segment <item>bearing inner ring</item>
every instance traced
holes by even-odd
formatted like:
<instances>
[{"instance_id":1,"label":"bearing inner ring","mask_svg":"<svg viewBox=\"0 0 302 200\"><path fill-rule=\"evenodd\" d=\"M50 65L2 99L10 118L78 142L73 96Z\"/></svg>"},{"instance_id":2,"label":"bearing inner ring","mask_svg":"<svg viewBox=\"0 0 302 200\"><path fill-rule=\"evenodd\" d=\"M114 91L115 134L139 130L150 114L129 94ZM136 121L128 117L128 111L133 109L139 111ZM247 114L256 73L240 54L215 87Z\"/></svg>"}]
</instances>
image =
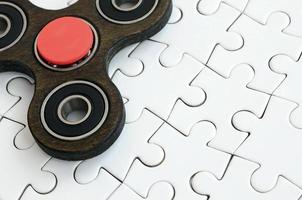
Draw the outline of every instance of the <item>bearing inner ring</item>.
<instances>
[{"instance_id":1,"label":"bearing inner ring","mask_svg":"<svg viewBox=\"0 0 302 200\"><path fill-rule=\"evenodd\" d=\"M37 47L37 43L38 37L35 39L34 48L34 53L38 61L45 67L52 70L57 71L63 72L70 71L77 69L88 63L95 54L97 50L99 42L99 38L96 30L92 24L87 21L83 19L82 19L84 22L88 24L93 32L94 36L94 42L93 47L89 52L86 57L85 57L81 60L71 66L58 67L57 65L52 65L47 62L39 55Z\"/></svg>"},{"instance_id":2,"label":"bearing inner ring","mask_svg":"<svg viewBox=\"0 0 302 200\"><path fill-rule=\"evenodd\" d=\"M141 4L143 0L112 0L112 3L115 8L122 11L127 12L137 9Z\"/></svg>"},{"instance_id":3,"label":"bearing inner ring","mask_svg":"<svg viewBox=\"0 0 302 200\"><path fill-rule=\"evenodd\" d=\"M11 22L7 16L5 15L0 14L0 38L4 37L6 34L7 36L7 34L11 28Z\"/></svg>"},{"instance_id":4,"label":"bearing inner ring","mask_svg":"<svg viewBox=\"0 0 302 200\"><path fill-rule=\"evenodd\" d=\"M101 88L93 83L86 81L82 81L71 81L60 85L51 91L45 99L41 108L41 119L43 126L49 134L57 138L67 141L74 141L86 138L95 133L103 124L108 116L109 108L109 103L107 97ZM69 114L79 111L83 113L79 115L74 119L69 118Z\"/></svg>"},{"instance_id":5,"label":"bearing inner ring","mask_svg":"<svg viewBox=\"0 0 302 200\"><path fill-rule=\"evenodd\" d=\"M146 18L153 13L153 12L158 4L158 0L97 0L96 3L97 8L102 17L103 17L109 21L119 24L132 24L140 21Z\"/></svg>"},{"instance_id":6,"label":"bearing inner ring","mask_svg":"<svg viewBox=\"0 0 302 200\"><path fill-rule=\"evenodd\" d=\"M58 108L58 115L61 121L66 124L74 125L79 124L83 122L88 118L91 113L92 107L91 102L85 96L79 95L73 95L64 99L60 104Z\"/></svg>"},{"instance_id":7,"label":"bearing inner ring","mask_svg":"<svg viewBox=\"0 0 302 200\"><path fill-rule=\"evenodd\" d=\"M12 3L6 2L0 2L0 51L3 51L13 46L21 39L24 34L26 30L27 25L27 21L26 16L22 9L16 5Z\"/></svg>"}]
</instances>

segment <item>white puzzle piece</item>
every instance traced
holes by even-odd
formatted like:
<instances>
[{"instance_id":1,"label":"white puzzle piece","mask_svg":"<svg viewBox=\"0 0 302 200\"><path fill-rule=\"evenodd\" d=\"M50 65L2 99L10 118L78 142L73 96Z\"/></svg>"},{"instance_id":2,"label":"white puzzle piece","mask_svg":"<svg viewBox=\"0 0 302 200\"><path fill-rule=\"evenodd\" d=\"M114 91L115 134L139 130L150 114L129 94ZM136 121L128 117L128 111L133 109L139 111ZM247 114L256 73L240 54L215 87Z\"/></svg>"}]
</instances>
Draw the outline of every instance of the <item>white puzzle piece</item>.
<instances>
[{"instance_id":1,"label":"white puzzle piece","mask_svg":"<svg viewBox=\"0 0 302 200\"><path fill-rule=\"evenodd\" d=\"M232 124L232 118L235 113L241 110L249 110L256 114L260 117L264 111L269 99L269 95L247 88L247 84L253 80L254 76L254 72L250 66L243 64L234 68L229 78L224 78L207 68L202 71L194 81L192 84L203 89L206 95L206 100L204 104L198 107L190 107L180 101L177 102L169 118L168 122L176 128L186 135L188 135L193 125L202 120L207 120L212 122L215 124L217 131L216 137L208 145L228 152L233 153L245 139L247 135L238 134L238 130L235 129Z\"/></svg>"},{"instance_id":2,"label":"white puzzle piece","mask_svg":"<svg viewBox=\"0 0 302 200\"><path fill-rule=\"evenodd\" d=\"M34 87L33 83L24 78L16 78L11 80L8 84L7 88L8 92L14 96L19 98L20 99L16 105L15 105L4 115L5 117L22 124L25 128L15 136L14 142L15 146L19 149L27 149L29 148L35 143L30 131L28 124L27 114L29 106L33 96L34 92Z\"/></svg>"},{"instance_id":3,"label":"white puzzle piece","mask_svg":"<svg viewBox=\"0 0 302 200\"><path fill-rule=\"evenodd\" d=\"M0 177L0 199L7 200L14 200L19 199L26 187L32 187L36 191L40 193L46 193L51 191L55 187L56 183L55 177L52 173L45 171L41 169L50 158L48 155L47 155L36 145L27 150L19 150L14 146L13 141L16 134L24 128L19 124L4 118L0 122L0 156L1 160Z\"/></svg>"},{"instance_id":4,"label":"white puzzle piece","mask_svg":"<svg viewBox=\"0 0 302 200\"><path fill-rule=\"evenodd\" d=\"M271 58L277 54L286 54L297 60L302 49L302 39L288 35L282 32L288 25L290 21L289 17L283 13L273 13L269 18L265 25L257 22L245 15L242 15L229 30L240 33L244 40L244 45L239 51L226 51L222 46L217 46L212 55L209 61L208 66L216 71L220 74L227 77L235 66L241 63L245 63L251 65L255 71L255 78L249 85L249 87L266 92L271 94L283 80L284 76L283 76L272 71L269 67L269 62Z\"/></svg>"},{"instance_id":5,"label":"white puzzle piece","mask_svg":"<svg viewBox=\"0 0 302 200\"><path fill-rule=\"evenodd\" d=\"M278 200L276 199L285 200L298 200L302 193L302 191L297 187L288 182L285 178L280 177L277 184L270 192L264 193L257 192L250 184L250 178L255 170L260 166L255 163L236 157L234 157L231 162L225 174L221 180L217 178L212 174L208 172L200 172L193 177L192 182L192 186L196 192L200 194L209 196L209 200Z\"/></svg>"},{"instance_id":6,"label":"white puzzle piece","mask_svg":"<svg viewBox=\"0 0 302 200\"><path fill-rule=\"evenodd\" d=\"M51 159L43 168L43 170L48 171L54 173L57 179L57 184L53 191L47 194L40 194L31 189L27 189L22 196L21 200L59 200L63 199L70 200L81 200L85 199L94 200L106 200L116 189L120 184L120 182L107 172L102 169L98 175L98 178L94 181L88 184L83 185L76 182L73 175L75 169L79 162L64 161L55 159Z\"/></svg>"},{"instance_id":7,"label":"white puzzle piece","mask_svg":"<svg viewBox=\"0 0 302 200\"><path fill-rule=\"evenodd\" d=\"M296 104L281 98L276 97L272 97L270 101L263 117L259 119L252 113L245 111L240 112L235 115L233 121L235 127L242 131L251 133L246 140L238 149L235 154L241 157L251 160L260 164L261 166L252 176L251 182L255 189L261 192L265 192L271 190L276 184L279 176L283 176L295 184L302 188L302 161L300 157L302 153L302 130L294 128L289 121L291 111L296 107Z\"/></svg>"},{"instance_id":8,"label":"white puzzle piece","mask_svg":"<svg viewBox=\"0 0 302 200\"><path fill-rule=\"evenodd\" d=\"M63 9L77 2L79 0L27 0L29 1L36 6L44 9L51 10L58 10Z\"/></svg>"},{"instance_id":9,"label":"white puzzle piece","mask_svg":"<svg viewBox=\"0 0 302 200\"><path fill-rule=\"evenodd\" d=\"M287 27L285 31L294 34L301 36L302 36L301 24L302 20L302 1L300 0L249 0L249 2L245 12L248 15L260 22L265 23L270 14L274 12L281 11L286 13L290 16L291 20L289 27Z\"/></svg>"},{"instance_id":10,"label":"white puzzle piece","mask_svg":"<svg viewBox=\"0 0 302 200\"><path fill-rule=\"evenodd\" d=\"M148 194L147 198L144 198L139 195L136 193L130 188L124 184L120 185L120 186L113 194L108 200L144 200L142 199L151 200L173 200L174 194L174 190L172 186L169 183L165 182L158 182L152 186Z\"/></svg>"},{"instance_id":11,"label":"white puzzle piece","mask_svg":"<svg viewBox=\"0 0 302 200\"><path fill-rule=\"evenodd\" d=\"M20 100L20 98L16 96L14 96L7 91L7 88L8 84L11 80L19 77L28 78L26 75L20 73L14 72L8 72L4 73L0 73L0 106L0 118L10 109Z\"/></svg>"},{"instance_id":12,"label":"white puzzle piece","mask_svg":"<svg viewBox=\"0 0 302 200\"><path fill-rule=\"evenodd\" d=\"M149 140L163 123L158 117L146 110L142 114L138 121L128 124L126 124L124 129L120 136L117 140L107 151L100 155L91 159L84 161L78 166L76 171L75 176L78 182L82 183L86 183L90 182L97 177L100 169L104 168L120 180L124 179L131 165L136 158L138 158L148 166L155 166L161 163L164 158L164 153L162 149L157 145L150 143L149 144Z\"/></svg>"},{"instance_id":13,"label":"white puzzle piece","mask_svg":"<svg viewBox=\"0 0 302 200\"><path fill-rule=\"evenodd\" d=\"M165 152L165 159L161 164L155 167L148 167L144 165L138 160L135 161L128 174L124 182L127 185L144 197L146 197L151 186L155 183L161 181L166 181L172 184L175 189L175 195L174 200L179 200L188 199L192 200L196 199L205 199L207 198L202 198L193 191L190 185L190 178L196 173L200 171L212 171L216 176L221 177L227 166L231 156L228 154L214 149L207 146L208 142L215 137L216 131L215 127L212 123L206 122L201 122L194 126L189 136L185 137L173 128L167 124L164 124L152 138L150 141L163 147Z\"/></svg>"},{"instance_id":14,"label":"white puzzle piece","mask_svg":"<svg viewBox=\"0 0 302 200\"><path fill-rule=\"evenodd\" d=\"M285 74L287 76L286 77L282 83L276 90L274 93L274 95L284 98L288 99L295 102L299 105L292 113L290 117L290 120L294 126L298 128L302 128L302 110L300 105L302 104L302 93L299 86L301 85L302 81L301 77L302 75L302 61L301 57L298 61L296 61L289 57L285 55L277 55L271 60L270 65L272 69L273 70L279 73Z\"/></svg>"},{"instance_id":15,"label":"white puzzle piece","mask_svg":"<svg viewBox=\"0 0 302 200\"><path fill-rule=\"evenodd\" d=\"M118 70L119 70L124 74L128 76L136 76L143 72L144 67L142 62L138 59L131 57L132 52L136 49L139 44L137 43L138 44L134 44L127 47L118 52L112 59L109 65L108 70L108 75L111 77L113 77L114 73Z\"/></svg>"},{"instance_id":16,"label":"white puzzle piece","mask_svg":"<svg viewBox=\"0 0 302 200\"><path fill-rule=\"evenodd\" d=\"M245 8L249 0L200 0L199 4L198 5L198 9L202 14L209 15L214 13L218 10L221 3L224 3L229 5L236 9L240 10L238 11L243 11Z\"/></svg>"},{"instance_id":17,"label":"white puzzle piece","mask_svg":"<svg viewBox=\"0 0 302 200\"><path fill-rule=\"evenodd\" d=\"M196 106L201 104L204 100L204 95L201 89L190 85L191 82L201 70L205 66L188 56L184 56L182 62L176 66L167 68L162 66L158 60L153 58L158 58L165 47L165 45L150 41L145 41L139 45L136 50L132 54L133 57L140 58L144 64L144 71L139 76L133 77L129 77L122 74L121 72L117 72L113 78L113 81L116 85L123 96L129 100L125 105L126 111L126 122L132 122L137 120L140 116L144 108L147 108L163 119L167 119L177 99L181 99L189 105Z\"/></svg>"},{"instance_id":18,"label":"white puzzle piece","mask_svg":"<svg viewBox=\"0 0 302 200\"><path fill-rule=\"evenodd\" d=\"M183 13L182 18L178 23L173 24L169 24L160 32L153 37L153 40L169 45L167 47L160 57L161 63L165 66L174 66L181 62L184 54L188 54L205 64L209 58L215 46L219 44L230 50L236 50L242 47L243 43L242 39L238 34L229 32L227 30L240 14L240 12L225 4L221 4L217 12L211 15L202 15L197 9L198 0L192 0L188 1L184 0L174 0L174 6L180 9Z\"/></svg>"}]
</instances>

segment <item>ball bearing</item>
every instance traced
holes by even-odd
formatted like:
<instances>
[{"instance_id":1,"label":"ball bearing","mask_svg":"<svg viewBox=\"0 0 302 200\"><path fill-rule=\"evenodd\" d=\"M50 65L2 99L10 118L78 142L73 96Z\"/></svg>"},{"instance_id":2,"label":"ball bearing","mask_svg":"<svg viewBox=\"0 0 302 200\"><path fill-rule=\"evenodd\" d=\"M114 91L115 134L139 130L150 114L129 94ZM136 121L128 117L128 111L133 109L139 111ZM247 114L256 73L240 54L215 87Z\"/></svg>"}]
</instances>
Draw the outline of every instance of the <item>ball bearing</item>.
<instances>
[{"instance_id":1,"label":"ball bearing","mask_svg":"<svg viewBox=\"0 0 302 200\"><path fill-rule=\"evenodd\" d=\"M97 0L97 7L100 14L106 19L112 22L119 24L130 24L138 22L148 17L155 9L158 4L158 0Z\"/></svg>"},{"instance_id":2,"label":"ball bearing","mask_svg":"<svg viewBox=\"0 0 302 200\"><path fill-rule=\"evenodd\" d=\"M41 120L44 127L49 134L59 139L67 141L74 141L83 139L92 135L102 126L108 115L109 105L106 95L101 88L91 82L83 81L72 81L63 84L55 88L45 99L42 105L41 112ZM77 112L78 115L76 119L69 119L71 112Z\"/></svg>"},{"instance_id":3,"label":"ball bearing","mask_svg":"<svg viewBox=\"0 0 302 200\"><path fill-rule=\"evenodd\" d=\"M22 9L16 5L12 3L6 2L0 2L0 51L3 51L11 47L17 43L20 40L24 33L26 29L27 23L26 17Z\"/></svg>"}]
</instances>

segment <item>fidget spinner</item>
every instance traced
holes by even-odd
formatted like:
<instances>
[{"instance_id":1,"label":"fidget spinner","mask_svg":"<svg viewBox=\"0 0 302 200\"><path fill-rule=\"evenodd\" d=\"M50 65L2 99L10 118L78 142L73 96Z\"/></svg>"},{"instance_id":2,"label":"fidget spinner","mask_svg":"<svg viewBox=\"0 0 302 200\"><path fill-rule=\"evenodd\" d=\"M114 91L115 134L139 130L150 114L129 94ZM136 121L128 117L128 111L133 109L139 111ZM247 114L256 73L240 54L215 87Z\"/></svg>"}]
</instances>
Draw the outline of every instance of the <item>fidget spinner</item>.
<instances>
[{"instance_id":1,"label":"fidget spinner","mask_svg":"<svg viewBox=\"0 0 302 200\"><path fill-rule=\"evenodd\" d=\"M122 48L133 43L141 41L150 37L162 29L168 21L172 8L171 0L80 0L68 8L56 11L50 10L44 10L33 5L29 1L11 0L0 1L0 72L9 71L23 72L35 80L35 92L28 113L28 121L29 127L38 145L46 152L52 156L62 159L71 160L78 160L90 158L103 152L111 146L119 136L125 123L125 114L123 102L120 93L111 80L107 73L108 64L113 56ZM76 119L69 118L71 112L79 112L81 117Z\"/></svg>"}]
</instances>

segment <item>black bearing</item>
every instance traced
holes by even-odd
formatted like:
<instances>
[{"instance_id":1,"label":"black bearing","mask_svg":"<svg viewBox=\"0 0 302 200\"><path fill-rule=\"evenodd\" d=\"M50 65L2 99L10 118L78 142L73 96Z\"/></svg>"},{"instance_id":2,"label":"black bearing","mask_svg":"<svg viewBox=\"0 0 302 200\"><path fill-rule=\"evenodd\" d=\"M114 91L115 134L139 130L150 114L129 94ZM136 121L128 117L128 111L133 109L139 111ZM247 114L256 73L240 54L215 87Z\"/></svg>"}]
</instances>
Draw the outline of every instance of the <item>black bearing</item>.
<instances>
[{"instance_id":1,"label":"black bearing","mask_svg":"<svg viewBox=\"0 0 302 200\"><path fill-rule=\"evenodd\" d=\"M57 138L64 140L73 141L82 139L87 137L95 133L102 125L107 117L109 106L107 98L104 92L96 85L92 83L85 81L72 81L61 85L54 89L46 98L42 106L41 113L41 119L44 127L48 133ZM80 99L85 99L90 108L88 114L84 120L80 120L79 123L67 123L67 121L62 120L62 116L60 114L62 106L62 102L69 98L72 99L72 97L76 97Z\"/></svg>"},{"instance_id":2,"label":"black bearing","mask_svg":"<svg viewBox=\"0 0 302 200\"><path fill-rule=\"evenodd\" d=\"M154 10L158 4L158 0L137 0L137 4L135 5L134 5L133 9L126 9L118 8L118 6L116 2L127 2L132 0L97 0L97 6L98 10L103 17L112 22L120 24L128 24L135 23L144 19L150 15Z\"/></svg>"},{"instance_id":3,"label":"black bearing","mask_svg":"<svg viewBox=\"0 0 302 200\"><path fill-rule=\"evenodd\" d=\"M9 27L5 33L1 35L0 40L0 51L2 51L12 46L17 42L18 42L24 33L25 31L27 22L26 21L26 17L24 13L21 8L14 4L7 2L0 2L0 17L4 20L8 21L9 25Z\"/></svg>"}]
</instances>

